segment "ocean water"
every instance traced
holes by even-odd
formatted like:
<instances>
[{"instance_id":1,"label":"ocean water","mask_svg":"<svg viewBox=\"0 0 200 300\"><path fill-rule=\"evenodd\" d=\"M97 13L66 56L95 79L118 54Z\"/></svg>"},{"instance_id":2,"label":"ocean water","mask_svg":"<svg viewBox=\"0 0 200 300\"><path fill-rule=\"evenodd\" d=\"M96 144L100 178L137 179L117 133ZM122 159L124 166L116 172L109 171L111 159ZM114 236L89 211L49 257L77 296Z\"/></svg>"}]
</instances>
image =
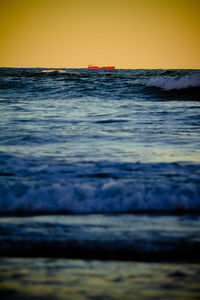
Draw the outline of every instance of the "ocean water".
<instances>
[{"instance_id":1,"label":"ocean water","mask_svg":"<svg viewBox=\"0 0 200 300\"><path fill-rule=\"evenodd\" d=\"M200 74L200 70L128 70L46 69L38 68L30 69L0 68L0 253L1 257L30 257L56 258L69 259L96 259L100 261L116 261L119 275L125 261L153 263L181 263L196 264L194 273L196 274L200 260ZM8 283L4 282L0 287L4 290L6 297L12 297L12 293L6 291ZM80 294L78 299L97 299L89 294L87 297ZM2 269L0 274L5 271L5 260L2 258ZM17 290L15 281L9 291ZM6 264L9 272L10 261L6 260ZM179 294L180 299L187 298L183 294ZM177 277L184 277L185 270ZM118 299L117 297L103 298L98 299ZM195 285L195 293L199 293ZM13 259L13 265L18 264Z\"/></svg>"}]
</instances>

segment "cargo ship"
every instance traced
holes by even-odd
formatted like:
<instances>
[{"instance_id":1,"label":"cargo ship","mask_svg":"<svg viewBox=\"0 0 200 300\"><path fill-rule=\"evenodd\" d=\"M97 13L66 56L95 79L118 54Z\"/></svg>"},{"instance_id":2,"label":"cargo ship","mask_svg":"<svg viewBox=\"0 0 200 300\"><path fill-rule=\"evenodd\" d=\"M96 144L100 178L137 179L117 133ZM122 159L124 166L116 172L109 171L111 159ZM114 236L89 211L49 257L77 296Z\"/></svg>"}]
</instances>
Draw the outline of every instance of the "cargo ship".
<instances>
[{"instance_id":1,"label":"cargo ship","mask_svg":"<svg viewBox=\"0 0 200 300\"><path fill-rule=\"evenodd\" d=\"M88 69L115 69L115 66L100 66L92 65L88 65Z\"/></svg>"}]
</instances>

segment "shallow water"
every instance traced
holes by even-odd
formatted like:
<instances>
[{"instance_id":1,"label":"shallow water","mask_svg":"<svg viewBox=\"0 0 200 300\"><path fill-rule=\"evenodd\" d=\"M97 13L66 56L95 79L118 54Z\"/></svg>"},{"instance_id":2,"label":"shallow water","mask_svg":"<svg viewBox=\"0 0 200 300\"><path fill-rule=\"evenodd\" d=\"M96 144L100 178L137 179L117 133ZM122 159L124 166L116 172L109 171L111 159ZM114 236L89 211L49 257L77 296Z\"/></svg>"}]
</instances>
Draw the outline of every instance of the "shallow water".
<instances>
[{"instance_id":1,"label":"shallow water","mask_svg":"<svg viewBox=\"0 0 200 300\"><path fill-rule=\"evenodd\" d=\"M189 215L173 216L149 214L143 215L126 214L122 215L92 215L80 215L17 217L5 217L0 219L0 256L41 257L52 257L57 258L61 257L90 259L130 261L142 261L193 262L200 263L200 216Z\"/></svg>"}]
</instances>

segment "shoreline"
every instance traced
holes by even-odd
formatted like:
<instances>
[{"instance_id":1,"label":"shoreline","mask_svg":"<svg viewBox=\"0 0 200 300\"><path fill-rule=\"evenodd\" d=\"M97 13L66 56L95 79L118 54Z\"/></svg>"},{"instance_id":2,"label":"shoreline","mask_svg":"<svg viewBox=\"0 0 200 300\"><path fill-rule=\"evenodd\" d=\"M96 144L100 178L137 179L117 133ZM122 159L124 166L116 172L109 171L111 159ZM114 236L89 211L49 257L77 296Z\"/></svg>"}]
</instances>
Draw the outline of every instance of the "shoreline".
<instances>
[{"instance_id":1,"label":"shoreline","mask_svg":"<svg viewBox=\"0 0 200 300\"><path fill-rule=\"evenodd\" d=\"M145 210L141 210L137 209L139 210L133 210L114 212L105 212L101 211L97 212L73 212L66 210L48 211L44 210L32 211L34 212L29 211L29 212L21 210L15 211L7 211L9 212L0 211L0 218L19 217L19 218L43 216L89 216L94 215L92 216L99 215L111 216L130 215L141 216L145 215L158 216L185 216L183 215L190 216L200 216L200 210L196 209L186 209L164 210L153 210L155 209L149 210L151 209Z\"/></svg>"}]
</instances>

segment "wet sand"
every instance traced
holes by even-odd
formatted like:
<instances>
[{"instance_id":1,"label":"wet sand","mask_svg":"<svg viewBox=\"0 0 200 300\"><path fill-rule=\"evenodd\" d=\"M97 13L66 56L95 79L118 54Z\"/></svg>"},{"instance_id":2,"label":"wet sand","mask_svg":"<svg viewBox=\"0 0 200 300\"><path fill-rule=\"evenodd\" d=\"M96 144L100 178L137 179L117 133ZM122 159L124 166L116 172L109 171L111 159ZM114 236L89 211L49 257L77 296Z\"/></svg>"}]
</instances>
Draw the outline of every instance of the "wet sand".
<instances>
[{"instance_id":1,"label":"wet sand","mask_svg":"<svg viewBox=\"0 0 200 300\"><path fill-rule=\"evenodd\" d=\"M84 300L139 299L200 299L200 264L170 263L151 263L131 262L82 260L58 259L26 258L0 258L0 296L1 300L21 299L19 300L30 299L48 300L57 299Z\"/></svg>"}]
</instances>

